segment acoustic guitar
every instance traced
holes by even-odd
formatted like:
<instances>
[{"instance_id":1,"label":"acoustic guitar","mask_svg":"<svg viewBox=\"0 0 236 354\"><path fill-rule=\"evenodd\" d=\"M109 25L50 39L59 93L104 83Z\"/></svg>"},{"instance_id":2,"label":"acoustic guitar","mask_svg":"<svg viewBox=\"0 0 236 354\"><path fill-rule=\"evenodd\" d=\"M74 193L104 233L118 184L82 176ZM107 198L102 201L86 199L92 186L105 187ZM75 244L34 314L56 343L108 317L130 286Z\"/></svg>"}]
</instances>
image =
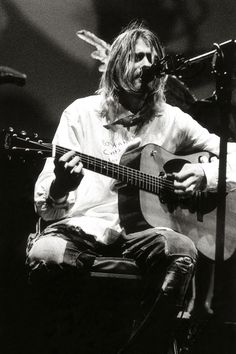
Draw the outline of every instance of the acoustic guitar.
<instances>
[{"instance_id":1,"label":"acoustic guitar","mask_svg":"<svg viewBox=\"0 0 236 354\"><path fill-rule=\"evenodd\" d=\"M213 260L215 256L216 220L217 205L222 202L216 192L196 191L193 196L183 199L174 194L173 179L172 173L180 170L185 163L198 163L203 155L210 159L210 154L206 152L200 152L184 156L175 155L154 144L149 144L137 147L124 153L121 158L120 165L76 151L85 168L100 174L110 177L119 181L121 186L118 190L119 210L121 226L125 228L127 233L139 231L148 227L168 227L191 238L197 247L204 255ZM5 149L17 152L35 153L39 156L60 156L66 153L69 149L44 142L35 135L33 139L28 137L24 131L18 136L11 127L5 134ZM224 259L228 259L233 254L236 244L236 211L235 192L231 192L224 196L226 200L225 239L224 250Z\"/></svg>"}]
</instances>

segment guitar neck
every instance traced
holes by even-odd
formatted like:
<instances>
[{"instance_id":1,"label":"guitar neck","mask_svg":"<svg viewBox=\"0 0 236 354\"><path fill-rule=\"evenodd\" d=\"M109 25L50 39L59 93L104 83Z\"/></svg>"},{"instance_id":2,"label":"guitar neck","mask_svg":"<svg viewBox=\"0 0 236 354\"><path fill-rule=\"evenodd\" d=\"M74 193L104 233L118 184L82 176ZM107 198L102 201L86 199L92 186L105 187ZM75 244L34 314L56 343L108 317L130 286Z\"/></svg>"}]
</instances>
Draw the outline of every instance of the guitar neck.
<instances>
[{"instance_id":1,"label":"guitar neck","mask_svg":"<svg viewBox=\"0 0 236 354\"><path fill-rule=\"evenodd\" d=\"M84 167L89 170L106 176L117 180L127 185L135 187L151 193L159 195L161 190L167 187L170 191L172 188L172 182L167 179L166 176L159 176L151 175L133 168L128 167L123 165L117 164L95 157L76 151L76 155L79 156ZM14 150L15 151L25 151L35 153L41 156L46 156L59 157L71 150L58 145L49 143L45 143L41 140L33 140L24 136L19 136L10 132L6 135L5 144L5 148Z\"/></svg>"},{"instance_id":2,"label":"guitar neck","mask_svg":"<svg viewBox=\"0 0 236 354\"><path fill-rule=\"evenodd\" d=\"M76 155L79 156L84 167L89 170L112 178L124 183L155 194L159 194L161 186L163 185L164 177L159 177L152 175L147 174L135 169L131 168L94 157L80 152L76 152ZM60 156L69 151L69 149L63 148L59 146L51 144L52 148L53 154Z\"/></svg>"}]
</instances>

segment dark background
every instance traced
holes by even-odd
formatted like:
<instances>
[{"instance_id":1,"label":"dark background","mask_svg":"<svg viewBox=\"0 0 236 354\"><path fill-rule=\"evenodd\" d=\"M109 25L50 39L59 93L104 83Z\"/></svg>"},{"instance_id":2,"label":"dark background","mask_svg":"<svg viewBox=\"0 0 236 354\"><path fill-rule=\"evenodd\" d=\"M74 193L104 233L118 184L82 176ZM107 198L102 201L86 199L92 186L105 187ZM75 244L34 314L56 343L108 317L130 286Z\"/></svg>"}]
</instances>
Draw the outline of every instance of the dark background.
<instances>
[{"instance_id":1,"label":"dark background","mask_svg":"<svg viewBox=\"0 0 236 354\"><path fill-rule=\"evenodd\" d=\"M76 37L76 31L85 28L110 43L121 29L134 19L144 20L150 27L158 33L168 53L184 54L187 58L211 50L214 43L236 38L236 0L192 0L170 0L166 1L156 0L68 0L44 1L22 0L0 0L0 66L7 66L27 75L26 83L23 87L10 83L0 83L0 129L6 129L12 125L16 131L25 130L30 134L36 132L43 138L51 139L64 108L76 98L95 93L98 85L100 74L98 70L99 63L90 57L93 48ZM0 346L1 353L22 353L28 340L25 327L27 322L27 278L24 265L26 241L29 233L34 231L36 219L33 207L33 186L38 174L42 167L43 161L16 157L9 159L1 141L0 151L1 171L0 199L1 209L0 261L1 263L0 300L2 311L1 327L4 340ZM212 67L208 64L199 66L197 72L189 74L183 79L197 99L204 99L212 95L215 87L214 77L210 73ZM222 312L226 315L223 320L231 322L236 320L234 316L235 310L234 295L235 283L233 279L225 285L229 296L225 298ZM227 262L227 275L231 274L235 268L235 261L231 260Z\"/></svg>"}]
</instances>

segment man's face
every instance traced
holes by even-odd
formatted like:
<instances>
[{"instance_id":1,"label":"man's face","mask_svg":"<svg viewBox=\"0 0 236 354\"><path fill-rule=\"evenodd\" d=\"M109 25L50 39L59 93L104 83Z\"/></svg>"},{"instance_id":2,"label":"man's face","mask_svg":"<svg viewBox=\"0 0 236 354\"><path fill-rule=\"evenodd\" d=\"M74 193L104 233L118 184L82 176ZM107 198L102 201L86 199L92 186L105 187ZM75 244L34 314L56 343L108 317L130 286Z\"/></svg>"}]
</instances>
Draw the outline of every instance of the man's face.
<instances>
[{"instance_id":1,"label":"man's face","mask_svg":"<svg viewBox=\"0 0 236 354\"><path fill-rule=\"evenodd\" d=\"M139 38L136 43L135 48L135 58L134 63L130 63L130 65L134 65L134 82L133 82L136 92L143 91L143 88L144 90L142 79L141 77L142 69L146 67L147 68L151 66L154 62L157 56L157 55L156 51L151 49L149 45L145 43L145 41L141 38ZM147 85L151 87L151 82Z\"/></svg>"}]
</instances>

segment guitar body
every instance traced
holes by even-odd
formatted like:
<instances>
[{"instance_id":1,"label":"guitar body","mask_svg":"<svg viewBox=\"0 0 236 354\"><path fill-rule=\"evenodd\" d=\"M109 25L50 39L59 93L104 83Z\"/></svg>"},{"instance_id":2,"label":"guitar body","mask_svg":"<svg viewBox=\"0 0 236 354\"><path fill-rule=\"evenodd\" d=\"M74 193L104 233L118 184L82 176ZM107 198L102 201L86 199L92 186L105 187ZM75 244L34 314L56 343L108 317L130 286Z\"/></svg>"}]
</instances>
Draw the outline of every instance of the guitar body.
<instances>
[{"instance_id":1,"label":"guitar body","mask_svg":"<svg viewBox=\"0 0 236 354\"><path fill-rule=\"evenodd\" d=\"M119 209L121 224L128 233L142 230L148 227L168 227L191 238L199 250L209 258L214 260L215 256L215 245L217 214L217 193L205 192L201 192L193 197L182 200L167 191L160 192L159 195L145 191L136 187L132 187L128 185L120 188L118 193L119 199ZM121 164L141 171L151 175L159 176L163 173L170 173L179 171L186 162L193 163L198 163L201 156L205 155L209 158L209 153L203 152L185 156L177 156L170 153L155 144L148 144L128 152L122 155ZM236 213L235 192L230 192L226 197L225 241L224 259L228 258L233 254L236 244Z\"/></svg>"}]
</instances>

